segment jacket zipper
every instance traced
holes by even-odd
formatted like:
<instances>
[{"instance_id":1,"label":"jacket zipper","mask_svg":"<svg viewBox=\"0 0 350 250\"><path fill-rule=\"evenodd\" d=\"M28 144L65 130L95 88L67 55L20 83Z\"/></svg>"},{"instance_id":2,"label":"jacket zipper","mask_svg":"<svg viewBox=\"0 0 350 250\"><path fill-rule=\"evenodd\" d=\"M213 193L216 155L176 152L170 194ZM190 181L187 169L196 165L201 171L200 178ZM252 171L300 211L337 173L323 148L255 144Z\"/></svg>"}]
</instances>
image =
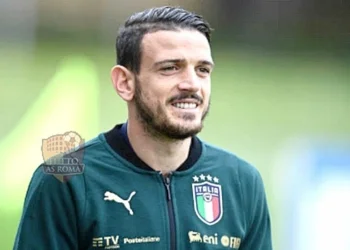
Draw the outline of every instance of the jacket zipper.
<instances>
[{"instance_id":1,"label":"jacket zipper","mask_svg":"<svg viewBox=\"0 0 350 250\"><path fill-rule=\"evenodd\" d=\"M176 250L176 237L175 224L175 220L174 209L171 194L171 188L170 184L171 180L171 174L170 174L166 176L163 176L163 180L166 190L166 194L168 214L170 229L170 250Z\"/></svg>"}]
</instances>

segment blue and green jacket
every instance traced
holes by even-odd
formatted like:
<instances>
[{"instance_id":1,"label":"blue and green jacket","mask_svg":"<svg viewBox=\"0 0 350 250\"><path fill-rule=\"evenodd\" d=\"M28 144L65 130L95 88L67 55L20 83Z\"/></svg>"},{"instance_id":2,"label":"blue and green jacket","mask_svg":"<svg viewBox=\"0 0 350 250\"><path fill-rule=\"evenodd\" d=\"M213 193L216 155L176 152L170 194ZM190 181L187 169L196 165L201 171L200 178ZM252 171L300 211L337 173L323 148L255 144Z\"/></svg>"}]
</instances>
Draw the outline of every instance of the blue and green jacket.
<instances>
[{"instance_id":1,"label":"blue and green jacket","mask_svg":"<svg viewBox=\"0 0 350 250\"><path fill-rule=\"evenodd\" d=\"M211 249L272 250L270 218L263 182L257 169L231 153L208 144L197 137L193 137L188 158L177 170L165 177L159 172L153 170L136 155L127 139L125 125L119 124L106 133L102 133L75 151L83 156L78 169L84 170L60 179L50 172L45 164L38 167L32 177L25 199L23 211L15 241L14 250L95 250L99 249L170 250Z\"/></svg>"}]
</instances>

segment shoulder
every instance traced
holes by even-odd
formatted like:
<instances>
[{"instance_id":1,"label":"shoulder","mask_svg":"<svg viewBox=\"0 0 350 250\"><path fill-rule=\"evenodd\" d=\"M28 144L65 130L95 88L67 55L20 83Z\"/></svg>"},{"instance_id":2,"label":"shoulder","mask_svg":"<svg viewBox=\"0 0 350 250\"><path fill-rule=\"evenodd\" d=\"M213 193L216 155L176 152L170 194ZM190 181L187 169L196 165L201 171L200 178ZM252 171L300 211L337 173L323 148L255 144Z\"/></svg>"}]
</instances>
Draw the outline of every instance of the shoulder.
<instances>
[{"instance_id":1,"label":"shoulder","mask_svg":"<svg viewBox=\"0 0 350 250\"><path fill-rule=\"evenodd\" d=\"M98 136L85 142L72 150L62 153L54 155L44 160L35 170L31 178L30 187L36 189L41 188L46 186L51 187L55 187L54 184L58 184L65 181L60 178L60 176L66 175L73 178L69 183L75 183L79 176L83 176L84 168L87 160L91 159L91 155L96 155L96 152L104 150L100 149L103 148L103 142L100 138L100 136ZM76 171L73 173L70 171Z\"/></svg>"},{"instance_id":2,"label":"shoulder","mask_svg":"<svg viewBox=\"0 0 350 250\"><path fill-rule=\"evenodd\" d=\"M82 144L72 150L59 155L57 155L53 158L57 158L74 159L78 161L86 166L92 166L98 161L102 159L108 158L110 155L110 148L105 138L103 133L100 134L86 141Z\"/></svg>"},{"instance_id":3,"label":"shoulder","mask_svg":"<svg viewBox=\"0 0 350 250\"><path fill-rule=\"evenodd\" d=\"M238 175L240 179L253 179L260 178L260 172L255 166L245 159L244 159L232 152L228 151L228 150L211 144L207 142L202 141L204 150L207 160L214 163L224 170L229 172L234 171Z\"/></svg>"}]
</instances>

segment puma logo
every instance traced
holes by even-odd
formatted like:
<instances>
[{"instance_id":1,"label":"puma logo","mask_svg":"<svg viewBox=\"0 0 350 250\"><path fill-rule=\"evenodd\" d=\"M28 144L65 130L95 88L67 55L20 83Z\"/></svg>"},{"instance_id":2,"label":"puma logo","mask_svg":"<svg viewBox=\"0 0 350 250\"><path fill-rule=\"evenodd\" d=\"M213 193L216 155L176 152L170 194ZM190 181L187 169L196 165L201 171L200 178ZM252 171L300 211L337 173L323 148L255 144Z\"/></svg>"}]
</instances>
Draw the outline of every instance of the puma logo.
<instances>
[{"instance_id":1,"label":"puma logo","mask_svg":"<svg viewBox=\"0 0 350 250\"><path fill-rule=\"evenodd\" d=\"M130 215L133 215L133 212L130 206L130 201L132 198L136 193L134 190L131 194L130 194L128 199L126 200L123 199L118 196L117 194L108 191L103 195L105 195L104 200L111 201L115 201L117 203L122 203L127 210L128 210Z\"/></svg>"}]
</instances>

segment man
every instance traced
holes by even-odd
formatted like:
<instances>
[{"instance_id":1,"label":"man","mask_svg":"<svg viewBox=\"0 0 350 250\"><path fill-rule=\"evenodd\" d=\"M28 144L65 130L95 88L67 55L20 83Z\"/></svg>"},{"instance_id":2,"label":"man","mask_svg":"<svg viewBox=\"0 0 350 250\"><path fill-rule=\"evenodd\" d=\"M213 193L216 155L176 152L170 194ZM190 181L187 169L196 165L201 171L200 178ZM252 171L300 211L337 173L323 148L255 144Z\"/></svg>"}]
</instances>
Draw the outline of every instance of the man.
<instances>
[{"instance_id":1,"label":"man","mask_svg":"<svg viewBox=\"0 0 350 250\"><path fill-rule=\"evenodd\" d=\"M202 141L196 136L202 129L204 119L209 109L211 85L211 75L214 66L210 45L211 28L207 22L199 16L180 8L162 7L151 9L132 15L121 29L116 42L117 64L111 71L113 86L120 97L127 102L129 120L124 124L118 124L111 130L96 137L76 151L84 150L84 172L71 177L67 182L62 182L38 168L31 181L27 195L14 249L18 250L43 249L57 250L74 249L150 249L158 250L221 249L272 250L269 212L262 180L258 171L248 163L232 154Z\"/></svg>"}]
</instances>

